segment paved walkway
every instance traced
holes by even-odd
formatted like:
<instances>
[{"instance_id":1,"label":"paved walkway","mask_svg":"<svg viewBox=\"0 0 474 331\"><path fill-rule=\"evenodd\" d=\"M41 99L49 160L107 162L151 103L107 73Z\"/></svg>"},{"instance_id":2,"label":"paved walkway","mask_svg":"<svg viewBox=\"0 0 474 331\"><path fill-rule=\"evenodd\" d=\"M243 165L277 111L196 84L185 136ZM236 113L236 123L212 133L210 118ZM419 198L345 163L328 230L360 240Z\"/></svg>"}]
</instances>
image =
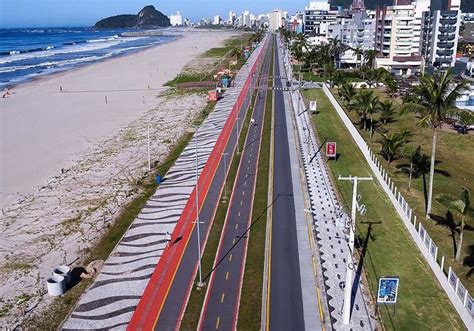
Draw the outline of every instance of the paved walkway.
<instances>
[{"instance_id":1,"label":"paved walkway","mask_svg":"<svg viewBox=\"0 0 474 331\"><path fill-rule=\"evenodd\" d=\"M97 277L93 285L83 294L73 312L62 327L65 329L125 329L154 270L168 241L168 233L172 233L177 222L194 188L195 182L195 138L193 138L168 172L165 180L137 217L105 263L101 272ZM227 90L213 111L198 130L199 174L203 169L227 119L254 62L256 57L254 52L244 67L238 73L235 86Z\"/></svg>"},{"instance_id":2,"label":"paved walkway","mask_svg":"<svg viewBox=\"0 0 474 331\"><path fill-rule=\"evenodd\" d=\"M356 264L352 261L345 261L349 251L346 224L351 218L340 205L329 177L325 162L321 155L314 131L307 111L302 113L306 108L300 92L297 90L292 92L292 97L299 139L311 204L311 211L313 215L313 232L318 246L320 262L323 273L323 280L333 328L337 330L371 330L375 328L375 321L371 318L362 294L368 292L361 283L356 281L356 286L352 289L355 295L350 324L346 326L342 324L344 297L344 283L347 263ZM291 71L286 57L287 70Z\"/></svg>"}]
</instances>

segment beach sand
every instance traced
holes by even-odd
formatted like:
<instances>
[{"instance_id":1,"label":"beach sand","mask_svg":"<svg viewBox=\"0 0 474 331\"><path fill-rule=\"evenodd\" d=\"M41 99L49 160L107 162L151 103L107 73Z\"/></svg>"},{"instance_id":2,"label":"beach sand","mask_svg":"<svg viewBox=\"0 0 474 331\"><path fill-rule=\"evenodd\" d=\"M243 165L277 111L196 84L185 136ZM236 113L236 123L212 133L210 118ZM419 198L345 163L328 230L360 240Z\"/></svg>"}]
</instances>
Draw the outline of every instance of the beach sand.
<instances>
[{"instance_id":1,"label":"beach sand","mask_svg":"<svg viewBox=\"0 0 474 331\"><path fill-rule=\"evenodd\" d=\"M155 107L158 101L155 97L162 88L163 84L176 76L186 63L207 49L220 45L225 39L230 37L232 33L198 31L183 33L180 39L134 54L113 59L24 84L12 89L12 95L4 99L0 97L0 207L8 206L22 196L36 192L38 188L46 184L48 178L71 166L73 160L100 138L110 135L137 118L146 111Z\"/></svg>"}]
</instances>

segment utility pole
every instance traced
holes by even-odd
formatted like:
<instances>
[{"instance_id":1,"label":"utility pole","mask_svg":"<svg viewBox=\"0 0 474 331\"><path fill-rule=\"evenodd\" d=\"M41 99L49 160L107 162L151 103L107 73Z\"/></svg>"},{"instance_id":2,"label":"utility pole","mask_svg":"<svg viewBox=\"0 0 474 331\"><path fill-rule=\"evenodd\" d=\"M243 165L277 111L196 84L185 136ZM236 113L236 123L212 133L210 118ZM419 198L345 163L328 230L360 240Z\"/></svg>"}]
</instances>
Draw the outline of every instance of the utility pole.
<instances>
[{"instance_id":1,"label":"utility pole","mask_svg":"<svg viewBox=\"0 0 474 331\"><path fill-rule=\"evenodd\" d=\"M198 265L199 281L196 287L201 288L205 285L202 281L201 255L201 251L200 230L199 205L199 196L198 181L199 177L198 170L198 129L196 126L195 137L195 157L196 165L195 169L196 173L196 185L195 192L196 214L197 233L198 253Z\"/></svg>"},{"instance_id":2,"label":"utility pole","mask_svg":"<svg viewBox=\"0 0 474 331\"><path fill-rule=\"evenodd\" d=\"M349 252L347 261L346 276L345 285L344 300L343 323L344 325L348 325L350 322L350 315L352 292L353 272L355 267L353 263L354 259L354 254L355 226L357 207L357 194L358 182L361 181L373 180L373 177L359 177L355 176L343 177L339 176L338 180L345 180L353 182L353 194L352 201L351 220L349 228Z\"/></svg>"},{"instance_id":3,"label":"utility pole","mask_svg":"<svg viewBox=\"0 0 474 331\"><path fill-rule=\"evenodd\" d=\"M228 153L224 152L221 154L223 155L224 165L224 170L224 199L227 199L227 190L226 175L227 171L226 160L226 155L228 155Z\"/></svg>"},{"instance_id":4,"label":"utility pole","mask_svg":"<svg viewBox=\"0 0 474 331\"><path fill-rule=\"evenodd\" d=\"M151 162L150 145L150 126L148 123L148 135L147 133L148 141L148 171L151 171Z\"/></svg>"}]
</instances>

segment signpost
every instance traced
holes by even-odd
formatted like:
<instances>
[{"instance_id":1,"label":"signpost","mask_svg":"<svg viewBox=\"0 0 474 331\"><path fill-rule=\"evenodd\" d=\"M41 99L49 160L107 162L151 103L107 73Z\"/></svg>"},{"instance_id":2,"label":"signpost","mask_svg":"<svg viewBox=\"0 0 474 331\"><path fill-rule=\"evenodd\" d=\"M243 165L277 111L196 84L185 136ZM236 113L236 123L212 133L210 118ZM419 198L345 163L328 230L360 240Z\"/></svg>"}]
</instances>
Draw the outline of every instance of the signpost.
<instances>
[{"instance_id":1,"label":"signpost","mask_svg":"<svg viewBox=\"0 0 474 331\"><path fill-rule=\"evenodd\" d=\"M399 278L395 276L390 277L380 277L379 282L377 294L377 307L382 304L386 304L393 305L394 309L394 316L396 313L396 305L398 294Z\"/></svg>"},{"instance_id":2,"label":"signpost","mask_svg":"<svg viewBox=\"0 0 474 331\"><path fill-rule=\"evenodd\" d=\"M309 106L310 107L310 111L315 112L317 111L317 102L315 99L314 101L310 101Z\"/></svg>"},{"instance_id":3,"label":"signpost","mask_svg":"<svg viewBox=\"0 0 474 331\"><path fill-rule=\"evenodd\" d=\"M327 142L326 145L326 156L329 158L336 158L336 142Z\"/></svg>"},{"instance_id":4,"label":"signpost","mask_svg":"<svg viewBox=\"0 0 474 331\"><path fill-rule=\"evenodd\" d=\"M379 282L377 296L377 304L396 304L397 300L399 281L399 277L380 277Z\"/></svg>"}]
</instances>

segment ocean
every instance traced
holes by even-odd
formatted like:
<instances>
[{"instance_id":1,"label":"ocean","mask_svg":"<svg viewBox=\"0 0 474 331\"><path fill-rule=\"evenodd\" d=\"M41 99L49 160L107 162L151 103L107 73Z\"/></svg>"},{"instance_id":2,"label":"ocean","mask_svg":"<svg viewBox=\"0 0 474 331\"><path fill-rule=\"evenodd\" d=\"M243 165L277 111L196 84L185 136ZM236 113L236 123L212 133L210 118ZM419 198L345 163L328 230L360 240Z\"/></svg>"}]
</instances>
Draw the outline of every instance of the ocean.
<instances>
[{"instance_id":1,"label":"ocean","mask_svg":"<svg viewBox=\"0 0 474 331\"><path fill-rule=\"evenodd\" d=\"M126 37L127 33L137 32L137 30L96 30L89 28L38 28L34 29L0 29L0 88L9 87L38 77L92 63L116 56L138 51L177 38L169 35L163 36L158 35Z\"/></svg>"}]
</instances>

